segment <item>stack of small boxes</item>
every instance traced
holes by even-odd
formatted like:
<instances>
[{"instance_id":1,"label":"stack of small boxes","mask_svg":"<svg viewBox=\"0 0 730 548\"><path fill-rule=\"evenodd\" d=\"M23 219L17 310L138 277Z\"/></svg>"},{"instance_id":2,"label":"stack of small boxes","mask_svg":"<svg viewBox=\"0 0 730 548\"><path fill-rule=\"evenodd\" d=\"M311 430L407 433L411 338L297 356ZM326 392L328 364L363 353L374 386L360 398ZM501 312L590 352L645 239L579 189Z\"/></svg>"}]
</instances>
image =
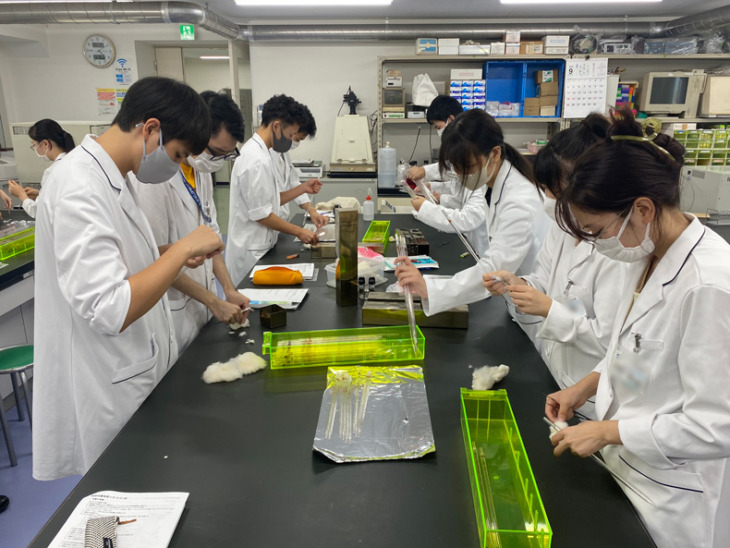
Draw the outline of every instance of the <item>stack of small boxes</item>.
<instances>
[{"instance_id":1,"label":"stack of small boxes","mask_svg":"<svg viewBox=\"0 0 730 548\"><path fill-rule=\"evenodd\" d=\"M482 79L482 69L451 69L451 80L449 84L449 95L457 99L465 110L470 110L476 108L481 109L485 109L486 105L486 80Z\"/></svg>"},{"instance_id":2,"label":"stack of small boxes","mask_svg":"<svg viewBox=\"0 0 730 548\"><path fill-rule=\"evenodd\" d=\"M536 98L525 98L524 111L522 116L545 116L552 117L556 116L556 109L558 102L559 85L557 79L558 70L539 70L535 72Z\"/></svg>"},{"instance_id":3,"label":"stack of small boxes","mask_svg":"<svg viewBox=\"0 0 730 548\"><path fill-rule=\"evenodd\" d=\"M520 31L507 31L504 34L505 52L503 52L507 55L520 55Z\"/></svg>"},{"instance_id":4,"label":"stack of small boxes","mask_svg":"<svg viewBox=\"0 0 730 548\"><path fill-rule=\"evenodd\" d=\"M627 105L633 112L634 109L636 93L638 86L638 82L619 82L617 89L615 107L617 109Z\"/></svg>"}]
</instances>

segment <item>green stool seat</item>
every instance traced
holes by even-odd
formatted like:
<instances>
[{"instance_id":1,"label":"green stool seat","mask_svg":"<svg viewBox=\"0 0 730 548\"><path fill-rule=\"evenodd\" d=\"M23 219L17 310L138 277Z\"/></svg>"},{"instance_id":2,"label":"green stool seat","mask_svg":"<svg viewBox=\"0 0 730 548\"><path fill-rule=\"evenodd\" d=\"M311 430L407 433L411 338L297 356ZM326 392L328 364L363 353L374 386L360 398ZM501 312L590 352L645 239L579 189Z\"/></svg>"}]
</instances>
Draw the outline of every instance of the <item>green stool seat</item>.
<instances>
[{"instance_id":1,"label":"green stool seat","mask_svg":"<svg viewBox=\"0 0 730 548\"><path fill-rule=\"evenodd\" d=\"M33 345L25 345L21 346L10 347L0 350L0 374L7 373L17 370L26 368L33 365L33 359L34 355L33 350Z\"/></svg>"},{"instance_id":2,"label":"green stool seat","mask_svg":"<svg viewBox=\"0 0 730 548\"><path fill-rule=\"evenodd\" d=\"M11 378L19 420L23 421L23 414L20 400L19 379L23 390L25 402L28 413L29 423L32 428L32 408L26 371L32 367L34 358L33 345L20 345L0 349L0 375L9 374ZM17 466L17 461L2 402L0 400L0 424L3 430L4 436L10 459L11 466Z\"/></svg>"}]
</instances>

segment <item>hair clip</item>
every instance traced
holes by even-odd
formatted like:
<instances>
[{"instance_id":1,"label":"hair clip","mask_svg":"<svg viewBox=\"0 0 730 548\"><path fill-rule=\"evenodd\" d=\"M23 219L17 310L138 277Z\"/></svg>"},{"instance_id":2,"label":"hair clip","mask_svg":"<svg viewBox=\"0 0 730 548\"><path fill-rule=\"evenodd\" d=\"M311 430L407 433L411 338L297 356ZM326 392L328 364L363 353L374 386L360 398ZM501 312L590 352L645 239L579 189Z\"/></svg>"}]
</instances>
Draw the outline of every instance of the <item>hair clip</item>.
<instances>
[{"instance_id":1,"label":"hair clip","mask_svg":"<svg viewBox=\"0 0 730 548\"><path fill-rule=\"evenodd\" d=\"M611 135L611 141L623 140L649 143L669 157L670 159L675 160L672 154L662 147L654 142L661 128L661 121L656 118L647 118L641 123L642 133L642 137L631 135Z\"/></svg>"}]
</instances>

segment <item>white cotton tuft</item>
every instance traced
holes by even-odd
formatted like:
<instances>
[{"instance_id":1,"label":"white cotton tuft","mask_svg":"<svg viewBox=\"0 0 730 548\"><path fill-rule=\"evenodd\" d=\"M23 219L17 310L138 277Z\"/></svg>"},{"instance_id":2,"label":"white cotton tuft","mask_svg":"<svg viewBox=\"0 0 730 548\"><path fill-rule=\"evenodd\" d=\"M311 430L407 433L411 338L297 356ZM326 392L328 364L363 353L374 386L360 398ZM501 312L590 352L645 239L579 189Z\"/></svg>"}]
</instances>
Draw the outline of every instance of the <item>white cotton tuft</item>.
<instances>
[{"instance_id":1,"label":"white cotton tuft","mask_svg":"<svg viewBox=\"0 0 730 548\"><path fill-rule=\"evenodd\" d=\"M250 327L250 322L248 318L241 324L233 322L229 323L229 328L234 331L245 327Z\"/></svg>"},{"instance_id":2,"label":"white cotton tuft","mask_svg":"<svg viewBox=\"0 0 730 548\"><path fill-rule=\"evenodd\" d=\"M266 367L267 363L264 359L252 352L249 352L239 355L225 362L216 362L208 366L201 377L205 383L229 382L240 379L244 374L249 375Z\"/></svg>"},{"instance_id":3,"label":"white cotton tuft","mask_svg":"<svg viewBox=\"0 0 730 548\"><path fill-rule=\"evenodd\" d=\"M490 390L494 384L502 380L509 372L509 367L503 364L499 366L484 366L474 370L473 375L472 389L477 390Z\"/></svg>"},{"instance_id":4,"label":"white cotton tuft","mask_svg":"<svg viewBox=\"0 0 730 548\"><path fill-rule=\"evenodd\" d=\"M229 382L240 379L242 374L237 367L229 362L216 362L208 366L204 372L202 378L206 383Z\"/></svg>"},{"instance_id":5,"label":"white cotton tuft","mask_svg":"<svg viewBox=\"0 0 730 548\"><path fill-rule=\"evenodd\" d=\"M236 357L231 360L242 374L247 375L254 373L266 367L267 363L264 359L252 352L247 352Z\"/></svg>"}]
</instances>

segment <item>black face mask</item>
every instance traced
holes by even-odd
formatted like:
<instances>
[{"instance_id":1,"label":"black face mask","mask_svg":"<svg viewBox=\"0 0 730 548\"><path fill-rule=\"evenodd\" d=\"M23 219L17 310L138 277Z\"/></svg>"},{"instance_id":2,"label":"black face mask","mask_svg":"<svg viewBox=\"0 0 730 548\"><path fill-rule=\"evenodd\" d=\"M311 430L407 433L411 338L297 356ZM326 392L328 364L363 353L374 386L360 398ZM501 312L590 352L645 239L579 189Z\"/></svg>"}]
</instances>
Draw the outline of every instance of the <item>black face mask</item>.
<instances>
[{"instance_id":1,"label":"black face mask","mask_svg":"<svg viewBox=\"0 0 730 548\"><path fill-rule=\"evenodd\" d=\"M292 140L284 137L283 132L283 125L281 131L281 137L277 137L276 133L272 127L273 146L273 150L277 152L282 153L288 152L291 148L292 144Z\"/></svg>"}]
</instances>

